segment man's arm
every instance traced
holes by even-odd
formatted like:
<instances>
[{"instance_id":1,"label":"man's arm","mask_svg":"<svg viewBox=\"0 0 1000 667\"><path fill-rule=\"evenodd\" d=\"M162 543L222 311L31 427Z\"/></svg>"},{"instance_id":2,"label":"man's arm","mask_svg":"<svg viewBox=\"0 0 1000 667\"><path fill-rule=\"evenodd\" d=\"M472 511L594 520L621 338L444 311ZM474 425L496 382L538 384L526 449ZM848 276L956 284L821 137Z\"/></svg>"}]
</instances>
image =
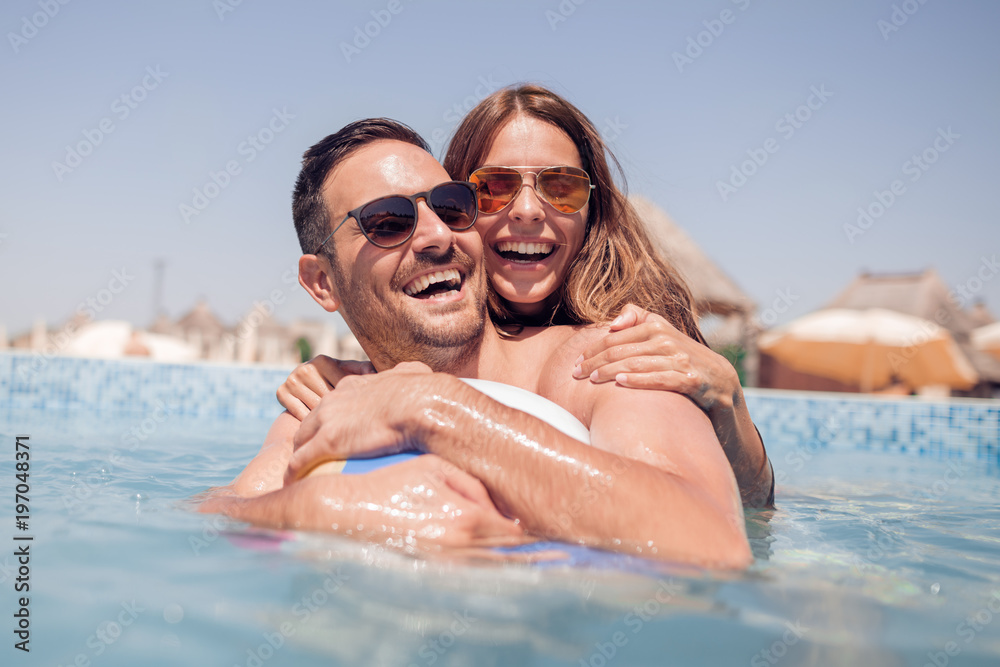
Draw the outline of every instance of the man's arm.
<instances>
[{"instance_id":1,"label":"man's arm","mask_svg":"<svg viewBox=\"0 0 1000 667\"><path fill-rule=\"evenodd\" d=\"M586 397L593 446L586 446L533 417L498 403L452 377L441 374L390 371L341 383L308 418L296 438L297 450L289 464L289 478L326 456L379 455L416 447L440 456L483 482L500 512L520 521L528 533L656 558L720 567L745 567L750 560L738 488L706 415L681 395L577 382L594 396ZM349 418L327 419L328 413Z\"/></svg>"},{"instance_id":2,"label":"man's arm","mask_svg":"<svg viewBox=\"0 0 1000 667\"><path fill-rule=\"evenodd\" d=\"M315 475L287 486L283 486L283 475L292 452L292 439L301 422L285 411L274 422L259 453L229 486L213 489L199 506L199 511L224 514L233 519L269 527L331 532L371 542L405 548L423 549L507 546L529 542L520 526L498 513L482 483L436 456L423 456L370 473L354 475Z\"/></svg>"},{"instance_id":3,"label":"man's arm","mask_svg":"<svg viewBox=\"0 0 1000 667\"><path fill-rule=\"evenodd\" d=\"M428 454L369 473L354 475L316 475L260 496L244 498L231 493L219 493L205 501L199 508L202 512L221 513L233 519L273 528L329 532L391 547L424 551L446 547L454 548L511 546L532 541L517 523L501 515L493 505L484 487L471 477L437 457Z\"/></svg>"}]
</instances>

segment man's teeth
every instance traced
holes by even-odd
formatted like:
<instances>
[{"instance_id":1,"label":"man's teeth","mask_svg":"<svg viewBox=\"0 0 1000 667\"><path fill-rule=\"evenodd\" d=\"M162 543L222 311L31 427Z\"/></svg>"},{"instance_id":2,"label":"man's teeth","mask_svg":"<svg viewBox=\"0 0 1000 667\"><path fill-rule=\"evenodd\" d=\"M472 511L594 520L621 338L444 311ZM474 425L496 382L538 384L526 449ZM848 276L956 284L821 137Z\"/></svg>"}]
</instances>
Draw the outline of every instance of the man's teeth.
<instances>
[{"instance_id":1,"label":"man's teeth","mask_svg":"<svg viewBox=\"0 0 1000 667\"><path fill-rule=\"evenodd\" d=\"M427 289L430 285L439 283L448 282L455 283L457 286L461 281L461 275L457 269L448 269L429 274L423 275L404 287L404 293L410 296L420 293Z\"/></svg>"},{"instance_id":2,"label":"man's teeth","mask_svg":"<svg viewBox=\"0 0 1000 667\"><path fill-rule=\"evenodd\" d=\"M552 252L554 248L554 244L544 243L529 243L521 242L505 241L498 243L496 247L499 252L514 252L520 254L542 254L546 255Z\"/></svg>"}]
</instances>

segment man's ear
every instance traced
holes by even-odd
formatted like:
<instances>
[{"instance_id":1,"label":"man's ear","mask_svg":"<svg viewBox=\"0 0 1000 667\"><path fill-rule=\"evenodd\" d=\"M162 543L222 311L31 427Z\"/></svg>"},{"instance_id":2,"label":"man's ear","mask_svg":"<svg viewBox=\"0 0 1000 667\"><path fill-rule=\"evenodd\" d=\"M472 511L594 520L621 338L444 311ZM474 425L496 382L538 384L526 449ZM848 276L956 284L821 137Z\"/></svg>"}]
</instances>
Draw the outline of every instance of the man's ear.
<instances>
[{"instance_id":1,"label":"man's ear","mask_svg":"<svg viewBox=\"0 0 1000 667\"><path fill-rule=\"evenodd\" d=\"M329 312L334 312L340 307L341 302L335 281L332 276L330 263L328 258L306 253L299 258L299 282L319 305Z\"/></svg>"}]
</instances>

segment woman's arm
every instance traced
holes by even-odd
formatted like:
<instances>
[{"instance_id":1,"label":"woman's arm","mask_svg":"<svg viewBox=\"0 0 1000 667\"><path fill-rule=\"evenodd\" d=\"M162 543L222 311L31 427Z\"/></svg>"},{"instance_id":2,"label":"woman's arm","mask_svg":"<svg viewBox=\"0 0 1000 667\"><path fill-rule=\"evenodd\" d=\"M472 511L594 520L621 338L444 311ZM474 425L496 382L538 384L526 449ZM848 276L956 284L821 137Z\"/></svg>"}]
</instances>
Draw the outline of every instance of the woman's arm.
<instances>
[{"instance_id":1,"label":"woman's arm","mask_svg":"<svg viewBox=\"0 0 1000 667\"><path fill-rule=\"evenodd\" d=\"M629 304L611 325L612 333L586 349L579 359L573 375L578 378L589 377L595 383L614 381L625 387L671 391L686 395L707 414L737 479L744 505L750 507L767 507L773 505L773 473L761 438L748 412L737 373L728 360L678 330L662 317Z\"/></svg>"}]
</instances>

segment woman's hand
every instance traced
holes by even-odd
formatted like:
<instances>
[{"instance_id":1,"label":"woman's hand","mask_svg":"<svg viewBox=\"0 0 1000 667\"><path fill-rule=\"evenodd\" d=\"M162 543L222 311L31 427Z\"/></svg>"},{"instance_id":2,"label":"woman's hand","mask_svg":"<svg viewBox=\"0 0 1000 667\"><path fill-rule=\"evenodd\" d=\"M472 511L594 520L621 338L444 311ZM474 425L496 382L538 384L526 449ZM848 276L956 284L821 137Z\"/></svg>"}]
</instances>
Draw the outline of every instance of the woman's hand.
<instances>
[{"instance_id":1,"label":"woman's hand","mask_svg":"<svg viewBox=\"0 0 1000 667\"><path fill-rule=\"evenodd\" d=\"M672 391L686 395L706 412L735 474L745 507L765 507L773 505L773 477L764 446L748 412L737 372L728 360L681 332L660 316L629 303L611 324L609 334L585 351L574 370L574 376L597 382L615 381L626 387Z\"/></svg>"},{"instance_id":2,"label":"woman's hand","mask_svg":"<svg viewBox=\"0 0 1000 667\"><path fill-rule=\"evenodd\" d=\"M450 376L432 373L430 368L419 362L402 362L392 369L375 374L342 378L335 389L328 392L319 405L303 421L293 437L294 449L285 472L285 485L290 484L326 461L377 457L419 449L422 443L414 428L419 421L420 398L435 395L440 382L462 383Z\"/></svg>"},{"instance_id":3,"label":"woman's hand","mask_svg":"<svg viewBox=\"0 0 1000 667\"><path fill-rule=\"evenodd\" d=\"M323 396L330 392L340 380L349 375L363 375L376 372L369 361L341 361L322 354L309 361L299 365L277 391L277 397L280 404L301 422L318 405Z\"/></svg>"},{"instance_id":4,"label":"woman's hand","mask_svg":"<svg viewBox=\"0 0 1000 667\"><path fill-rule=\"evenodd\" d=\"M573 376L580 378L589 377L594 382L614 381L626 387L673 391L686 395L707 413L720 409L731 409L741 392L738 375L730 362L723 357L677 329L661 316L629 303L610 325L610 333L599 342L588 348L578 360Z\"/></svg>"}]
</instances>

